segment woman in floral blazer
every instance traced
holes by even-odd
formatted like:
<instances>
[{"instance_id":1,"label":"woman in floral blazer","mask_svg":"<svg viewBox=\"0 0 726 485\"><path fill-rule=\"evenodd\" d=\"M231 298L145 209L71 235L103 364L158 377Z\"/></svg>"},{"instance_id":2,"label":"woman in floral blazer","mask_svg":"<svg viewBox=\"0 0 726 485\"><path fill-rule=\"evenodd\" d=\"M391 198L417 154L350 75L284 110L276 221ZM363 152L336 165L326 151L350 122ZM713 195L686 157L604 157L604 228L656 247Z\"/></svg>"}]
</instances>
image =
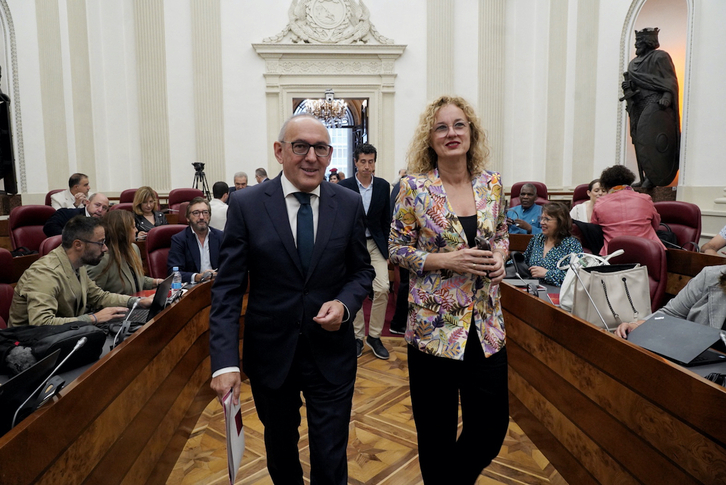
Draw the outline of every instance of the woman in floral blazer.
<instances>
[{"instance_id":1,"label":"woman in floral blazer","mask_svg":"<svg viewBox=\"0 0 726 485\"><path fill-rule=\"evenodd\" d=\"M501 309L498 284L504 278L504 266L509 244L504 208L504 193L499 174L484 170L488 153L483 129L471 106L461 98L444 96L430 104L422 115L408 154L408 172L416 174L402 179L389 238L390 261L410 271L410 292L406 334L412 406L417 432L422 475L425 483L473 484L481 472L498 453L508 426L507 368L504 323ZM463 429L457 441L459 393L461 397ZM442 451L455 458L455 464L442 461Z\"/></svg>"}]
</instances>

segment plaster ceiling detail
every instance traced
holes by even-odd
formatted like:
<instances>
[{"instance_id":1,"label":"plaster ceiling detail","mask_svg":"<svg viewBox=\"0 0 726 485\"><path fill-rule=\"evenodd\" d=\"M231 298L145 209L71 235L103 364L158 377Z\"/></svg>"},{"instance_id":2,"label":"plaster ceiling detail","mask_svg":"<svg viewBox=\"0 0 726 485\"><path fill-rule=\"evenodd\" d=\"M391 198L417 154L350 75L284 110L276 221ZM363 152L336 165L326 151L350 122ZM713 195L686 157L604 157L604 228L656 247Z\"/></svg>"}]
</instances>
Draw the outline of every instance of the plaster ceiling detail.
<instances>
[{"instance_id":1,"label":"plaster ceiling detail","mask_svg":"<svg viewBox=\"0 0 726 485\"><path fill-rule=\"evenodd\" d=\"M362 0L293 0L288 12L289 21L286 27L277 35L263 39L263 43L295 43L318 44L394 44L393 40L380 35L370 20L370 12Z\"/></svg>"}]
</instances>

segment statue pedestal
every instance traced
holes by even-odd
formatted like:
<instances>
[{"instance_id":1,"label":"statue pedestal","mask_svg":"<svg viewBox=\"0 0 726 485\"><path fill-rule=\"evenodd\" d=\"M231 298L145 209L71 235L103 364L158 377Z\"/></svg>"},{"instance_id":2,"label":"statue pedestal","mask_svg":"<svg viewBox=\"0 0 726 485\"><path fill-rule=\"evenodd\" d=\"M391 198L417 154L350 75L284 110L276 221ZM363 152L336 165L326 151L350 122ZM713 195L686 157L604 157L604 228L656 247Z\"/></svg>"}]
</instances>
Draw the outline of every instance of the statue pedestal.
<instances>
[{"instance_id":1,"label":"statue pedestal","mask_svg":"<svg viewBox=\"0 0 726 485\"><path fill-rule=\"evenodd\" d=\"M634 189L635 191L649 195L652 198L653 202L672 201L677 201L677 191L675 187L655 187L651 189L644 189L639 187Z\"/></svg>"},{"instance_id":2,"label":"statue pedestal","mask_svg":"<svg viewBox=\"0 0 726 485\"><path fill-rule=\"evenodd\" d=\"M0 192L0 216L7 216L13 208L18 207L22 205L21 197L19 194L13 195L7 195Z\"/></svg>"}]
</instances>

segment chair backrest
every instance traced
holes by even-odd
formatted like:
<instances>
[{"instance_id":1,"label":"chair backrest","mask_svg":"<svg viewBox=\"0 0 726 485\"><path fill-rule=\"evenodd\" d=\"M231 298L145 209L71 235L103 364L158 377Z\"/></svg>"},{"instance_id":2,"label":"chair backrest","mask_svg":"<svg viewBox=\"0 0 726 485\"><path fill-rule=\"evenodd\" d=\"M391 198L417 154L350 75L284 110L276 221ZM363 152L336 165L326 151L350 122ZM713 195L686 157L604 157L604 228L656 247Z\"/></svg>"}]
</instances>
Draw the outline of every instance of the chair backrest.
<instances>
[{"instance_id":1,"label":"chair backrest","mask_svg":"<svg viewBox=\"0 0 726 485\"><path fill-rule=\"evenodd\" d=\"M179 205L177 217L177 224L181 224L188 225L188 220L186 216L187 209L189 205L189 202L184 202Z\"/></svg>"},{"instance_id":2,"label":"chair backrest","mask_svg":"<svg viewBox=\"0 0 726 485\"><path fill-rule=\"evenodd\" d=\"M11 277L10 270L12 263L12 254L6 249L0 247L0 329L6 328L9 317L9 312L14 292L13 287L11 284Z\"/></svg>"},{"instance_id":3,"label":"chair backrest","mask_svg":"<svg viewBox=\"0 0 726 485\"><path fill-rule=\"evenodd\" d=\"M580 184L575 188L573 192L572 207L581 203L589 201L590 198L587 194L589 184Z\"/></svg>"},{"instance_id":4,"label":"chair backrest","mask_svg":"<svg viewBox=\"0 0 726 485\"><path fill-rule=\"evenodd\" d=\"M55 189L48 192L45 197L45 205L47 206L51 206L51 196L56 193L64 191L66 189Z\"/></svg>"},{"instance_id":5,"label":"chair backrest","mask_svg":"<svg viewBox=\"0 0 726 485\"><path fill-rule=\"evenodd\" d=\"M120 197L119 203L133 203L133 201L135 194L138 189L134 188L135 189L126 189L121 192Z\"/></svg>"},{"instance_id":6,"label":"chair backrest","mask_svg":"<svg viewBox=\"0 0 726 485\"><path fill-rule=\"evenodd\" d=\"M617 236L608 242L608 251L612 253L618 249L624 250L624 254L610 259L610 264L639 263L647 267L650 286L651 310L655 311L665 304L665 293L668 275L665 249L662 244L648 239L631 236Z\"/></svg>"},{"instance_id":7,"label":"chair backrest","mask_svg":"<svg viewBox=\"0 0 726 485\"><path fill-rule=\"evenodd\" d=\"M661 222L667 224L675 234L678 240L678 245L683 247L688 250L697 251L697 249L701 235L701 212L699 206L693 203L677 201L654 202L655 207L661 218Z\"/></svg>"},{"instance_id":8,"label":"chair backrest","mask_svg":"<svg viewBox=\"0 0 726 485\"><path fill-rule=\"evenodd\" d=\"M544 205L549 202L547 188L545 184L541 182L529 181L525 181L523 182L518 182L513 185L511 190L509 207L513 207L521 204L519 196L522 186L526 184L533 184L537 190L537 198L534 202L538 205Z\"/></svg>"},{"instance_id":9,"label":"chair backrest","mask_svg":"<svg viewBox=\"0 0 726 485\"><path fill-rule=\"evenodd\" d=\"M39 248L39 253L40 257L47 255L51 251L56 248L60 246L62 242L62 235L55 235L57 236L52 236L42 241Z\"/></svg>"},{"instance_id":10,"label":"chair backrest","mask_svg":"<svg viewBox=\"0 0 726 485\"><path fill-rule=\"evenodd\" d=\"M151 229L146 238L146 249L147 257L146 257L150 275L153 278L167 278L167 264L168 254L170 249L172 236L184 230L185 226L177 224L158 226Z\"/></svg>"},{"instance_id":11,"label":"chair backrest","mask_svg":"<svg viewBox=\"0 0 726 485\"><path fill-rule=\"evenodd\" d=\"M583 253L593 254L593 252L587 244L587 242L578 225L573 222L572 224L571 231L572 236L576 238L580 241L583 248Z\"/></svg>"},{"instance_id":12,"label":"chair backrest","mask_svg":"<svg viewBox=\"0 0 726 485\"><path fill-rule=\"evenodd\" d=\"M123 202L112 205L109 209L110 210L125 210L131 212L133 212L133 203L129 202Z\"/></svg>"},{"instance_id":13,"label":"chair backrest","mask_svg":"<svg viewBox=\"0 0 726 485\"><path fill-rule=\"evenodd\" d=\"M11 246L15 249L23 246L36 251L39 249L40 243L47 237L43 231L43 227L49 218L55 213L55 209L49 206L43 205L28 205L13 208L10 213L8 224L11 240Z\"/></svg>"},{"instance_id":14,"label":"chair backrest","mask_svg":"<svg viewBox=\"0 0 726 485\"><path fill-rule=\"evenodd\" d=\"M194 197L203 197L204 193L200 190L192 188L180 188L176 189L172 189L169 193L168 204L170 210L175 211L179 211L179 205L183 202L187 202L191 201Z\"/></svg>"}]
</instances>

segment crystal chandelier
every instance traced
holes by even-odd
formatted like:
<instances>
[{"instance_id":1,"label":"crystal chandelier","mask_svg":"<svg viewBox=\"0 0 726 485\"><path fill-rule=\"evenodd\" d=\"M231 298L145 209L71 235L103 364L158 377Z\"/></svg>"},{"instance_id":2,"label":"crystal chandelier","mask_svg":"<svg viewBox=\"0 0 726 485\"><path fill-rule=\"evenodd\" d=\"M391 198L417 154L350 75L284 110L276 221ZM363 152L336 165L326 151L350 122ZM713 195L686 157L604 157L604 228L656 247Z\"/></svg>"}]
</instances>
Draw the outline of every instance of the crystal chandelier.
<instances>
[{"instance_id":1,"label":"crystal chandelier","mask_svg":"<svg viewBox=\"0 0 726 485\"><path fill-rule=\"evenodd\" d=\"M345 125L347 105L344 100L334 98L334 92L331 88L325 91L325 99L320 99L316 100L308 99L304 109L310 114L321 120L328 128L337 128Z\"/></svg>"}]
</instances>

